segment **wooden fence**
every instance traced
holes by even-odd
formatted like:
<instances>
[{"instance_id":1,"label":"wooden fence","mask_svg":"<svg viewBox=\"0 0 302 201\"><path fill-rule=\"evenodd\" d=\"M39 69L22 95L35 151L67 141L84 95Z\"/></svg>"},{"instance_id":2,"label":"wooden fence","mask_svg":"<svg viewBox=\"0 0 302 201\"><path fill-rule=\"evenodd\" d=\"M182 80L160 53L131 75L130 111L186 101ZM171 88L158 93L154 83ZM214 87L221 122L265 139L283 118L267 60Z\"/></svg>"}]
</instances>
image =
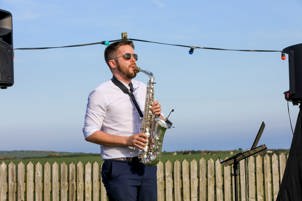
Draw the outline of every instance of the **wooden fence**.
<instances>
[{"instance_id":1,"label":"wooden fence","mask_svg":"<svg viewBox=\"0 0 302 201\"><path fill-rule=\"evenodd\" d=\"M0 201L15 201L17 200L38 201L42 200L47 201L72 201L77 200L82 201L95 201L99 200L103 201L107 200L105 189L101 181L100 172L100 164L97 162L83 164L82 162L68 164L64 163L46 163L42 165L39 163L34 164L30 162L26 166L21 162L17 164L11 163L7 164L3 162L0 165ZM194 160L190 162L186 160L182 161L159 163L157 179L158 183L158 201L234 201L234 180L231 166L222 166L219 160L215 161L213 159L207 160L202 158L198 161ZM286 154L275 155L268 154L261 156L251 157L240 162L240 166L239 185L238 189L240 201L275 201L278 193L279 187L286 164L287 157Z\"/></svg>"}]
</instances>

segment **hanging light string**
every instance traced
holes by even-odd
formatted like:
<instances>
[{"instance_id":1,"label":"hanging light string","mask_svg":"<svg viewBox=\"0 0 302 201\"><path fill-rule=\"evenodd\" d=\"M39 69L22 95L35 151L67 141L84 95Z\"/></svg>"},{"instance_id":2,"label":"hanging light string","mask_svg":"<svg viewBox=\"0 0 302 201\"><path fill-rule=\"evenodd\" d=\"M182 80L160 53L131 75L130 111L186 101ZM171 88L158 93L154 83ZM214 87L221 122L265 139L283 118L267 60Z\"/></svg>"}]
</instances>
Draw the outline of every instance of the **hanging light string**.
<instances>
[{"instance_id":1,"label":"hanging light string","mask_svg":"<svg viewBox=\"0 0 302 201\"><path fill-rule=\"evenodd\" d=\"M14 50L40 50L53 49L66 48L81 47L85 46L100 45L100 44L104 45L108 45L111 44L109 43L114 41L112 41L103 41L99 42L88 43L78 44L68 45L60 46L56 46L40 47L28 47L18 48L14 48Z\"/></svg>"},{"instance_id":2,"label":"hanging light string","mask_svg":"<svg viewBox=\"0 0 302 201\"><path fill-rule=\"evenodd\" d=\"M187 48L189 49L189 54L193 54L195 49L212 50L221 51L225 51L254 52L277 52L282 53L282 57L284 57L284 55L281 50L274 50L254 49L238 49L222 48L212 47L187 45L170 43L153 41L141 39L131 38L127 39L126 37L127 40L130 40L138 42L148 43L162 45L178 47ZM104 45L108 46L110 43L126 39L124 38L121 38L123 39L104 41L97 42L78 44L59 46L37 47L32 47L14 48L14 50L43 50L52 49L67 48L80 47L96 45Z\"/></svg>"},{"instance_id":3,"label":"hanging light string","mask_svg":"<svg viewBox=\"0 0 302 201\"><path fill-rule=\"evenodd\" d=\"M157 44L164 45L172 46L176 46L180 47L189 48L192 53L194 52L194 49L200 49L211 50L228 51L235 51L252 52L283 52L280 50L266 50L248 49L238 49L220 48L213 47L197 46L188 45L176 44L168 43L152 41L139 39L130 38L129 40L141 42Z\"/></svg>"}]
</instances>

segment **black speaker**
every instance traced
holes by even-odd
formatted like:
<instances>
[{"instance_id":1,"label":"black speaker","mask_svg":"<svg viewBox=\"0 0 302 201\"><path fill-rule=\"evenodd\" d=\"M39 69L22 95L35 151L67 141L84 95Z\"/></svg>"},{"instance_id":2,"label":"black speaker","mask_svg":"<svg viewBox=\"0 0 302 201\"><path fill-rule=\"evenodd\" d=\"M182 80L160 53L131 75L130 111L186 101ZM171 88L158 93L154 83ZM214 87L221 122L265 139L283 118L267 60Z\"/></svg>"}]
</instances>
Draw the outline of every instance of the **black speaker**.
<instances>
[{"instance_id":1,"label":"black speaker","mask_svg":"<svg viewBox=\"0 0 302 201\"><path fill-rule=\"evenodd\" d=\"M3 10L0 9L0 88L6 88L13 85L14 83L13 62L13 39L12 34L13 36L12 29L13 31L12 22L12 16L10 12Z\"/></svg>"},{"instance_id":2,"label":"black speaker","mask_svg":"<svg viewBox=\"0 0 302 201\"><path fill-rule=\"evenodd\" d=\"M282 53L284 53L288 54L289 60L289 87L290 87L289 91L285 92L285 98L288 100L293 102L293 104L297 104L302 103L302 44L298 44L290 46L282 50Z\"/></svg>"}]
</instances>

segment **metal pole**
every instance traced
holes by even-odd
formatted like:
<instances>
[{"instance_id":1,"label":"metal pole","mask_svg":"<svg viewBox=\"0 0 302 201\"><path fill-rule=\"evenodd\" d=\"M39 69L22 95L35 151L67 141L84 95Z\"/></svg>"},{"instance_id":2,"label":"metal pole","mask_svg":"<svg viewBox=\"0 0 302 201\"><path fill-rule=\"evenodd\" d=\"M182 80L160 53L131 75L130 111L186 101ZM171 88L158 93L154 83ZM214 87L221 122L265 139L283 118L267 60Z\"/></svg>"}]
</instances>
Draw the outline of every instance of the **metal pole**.
<instances>
[{"instance_id":1,"label":"metal pole","mask_svg":"<svg viewBox=\"0 0 302 201\"><path fill-rule=\"evenodd\" d=\"M238 161L235 160L234 165L233 163L234 178L234 183L235 181L234 186L235 190L234 188L235 196L235 201L238 201L238 178L237 178L239 170L238 172Z\"/></svg>"}]
</instances>

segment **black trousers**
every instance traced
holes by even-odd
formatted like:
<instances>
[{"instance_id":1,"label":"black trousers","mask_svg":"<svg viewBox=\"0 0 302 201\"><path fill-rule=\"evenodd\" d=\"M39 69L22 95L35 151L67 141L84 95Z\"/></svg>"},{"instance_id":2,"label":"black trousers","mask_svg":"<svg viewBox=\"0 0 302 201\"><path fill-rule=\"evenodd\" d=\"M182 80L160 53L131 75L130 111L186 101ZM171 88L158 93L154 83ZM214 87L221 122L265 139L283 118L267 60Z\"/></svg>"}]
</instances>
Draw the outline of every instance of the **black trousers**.
<instances>
[{"instance_id":1,"label":"black trousers","mask_svg":"<svg viewBox=\"0 0 302 201\"><path fill-rule=\"evenodd\" d=\"M137 161L128 162L126 161L109 160L105 160L102 166L102 180L106 189L109 201L157 201L157 184L156 173L157 169L156 166L147 166Z\"/></svg>"}]
</instances>

